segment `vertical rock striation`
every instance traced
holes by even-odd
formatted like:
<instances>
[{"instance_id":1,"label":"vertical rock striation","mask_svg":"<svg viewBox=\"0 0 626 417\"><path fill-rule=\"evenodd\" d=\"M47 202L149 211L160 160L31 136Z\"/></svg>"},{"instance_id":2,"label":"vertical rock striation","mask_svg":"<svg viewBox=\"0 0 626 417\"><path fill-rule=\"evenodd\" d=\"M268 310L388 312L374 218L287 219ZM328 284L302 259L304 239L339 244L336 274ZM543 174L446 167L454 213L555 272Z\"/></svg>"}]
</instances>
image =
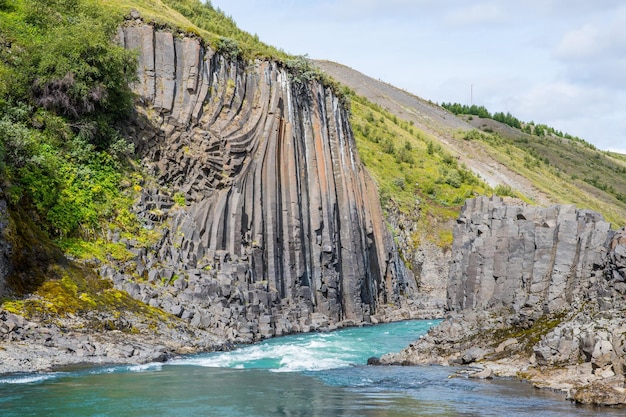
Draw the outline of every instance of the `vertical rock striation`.
<instances>
[{"instance_id":1,"label":"vertical rock striation","mask_svg":"<svg viewBox=\"0 0 626 417\"><path fill-rule=\"evenodd\" d=\"M137 148L159 183L183 194L188 207L172 211L170 203L154 203L158 196L145 196L143 204L148 216L158 217L165 206L171 217L171 225L154 258L146 254L142 262L151 278L176 276L180 281L174 302L160 305L180 312L181 303L205 327L238 325L247 336L264 336L317 326L310 317L336 323L346 319L358 323L370 320L383 304L396 304L414 289L405 280L401 263L392 254L392 242L384 226L376 188L360 164L344 106L330 89L317 82L302 82L272 61L230 62L192 37L180 36L136 21L120 29L119 40L127 48L139 51L138 79L133 87L138 96L138 112L142 121L135 133ZM139 297L147 297L144 287L129 290ZM228 309L227 318L220 323L217 318Z\"/></svg>"},{"instance_id":2,"label":"vertical rock striation","mask_svg":"<svg viewBox=\"0 0 626 417\"><path fill-rule=\"evenodd\" d=\"M609 224L598 213L563 205L543 208L508 202L496 197L490 198L482 197L467 201L455 227L447 295L448 317L441 325L431 330L428 335L399 354L382 357L382 363L446 363L467 364L478 362L504 375L524 375L540 386L563 390L578 402L612 405L626 403L624 388L626 381L626 313L623 307L626 300L626 229L612 231Z\"/></svg>"},{"instance_id":3,"label":"vertical rock striation","mask_svg":"<svg viewBox=\"0 0 626 417\"><path fill-rule=\"evenodd\" d=\"M600 214L587 210L579 210L572 206L554 206L547 208L522 205L507 205L501 198L483 198L468 200L463 209L454 232L453 256L448 283L448 308L455 311L470 310L495 310L508 309L512 313L533 318L552 313L559 313L570 308L573 302L593 297L591 286L603 278L608 241L611 236L610 225Z\"/></svg>"}]
</instances>

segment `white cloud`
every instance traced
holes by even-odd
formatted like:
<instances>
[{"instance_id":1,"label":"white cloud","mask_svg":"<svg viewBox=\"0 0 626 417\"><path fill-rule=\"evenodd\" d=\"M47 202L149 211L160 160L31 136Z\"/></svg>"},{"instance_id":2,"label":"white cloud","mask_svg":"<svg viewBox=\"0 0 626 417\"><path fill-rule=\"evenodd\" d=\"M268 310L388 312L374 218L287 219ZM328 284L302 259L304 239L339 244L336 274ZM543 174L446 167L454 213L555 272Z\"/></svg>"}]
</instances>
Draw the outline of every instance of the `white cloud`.
<instances>
[{"instance_id":1,"label":"white cloud","mask_svg":"<svg viewBox=\"0 0 626 417\"><path fill-rule=\"evenodd\" d=\"M611 22L599 21L585 24L565 34L555 49L555 55L558 59L575 61L579 60L610 59L617 57L623 57L626 51L626 13L619 13Z\"/></svg>"},{"instance_id":2,"label":"white cloud","mask_svg":"<svg viewBox=\"0 0 626 417\"><path fill-rule=\"evenodd\" d=\"M607 89L559 82L557 83L536 85L526 92L510 99L513 108L511 112L519 118L526 121L533 119L538 123L544 123L557 129L582 138L594 144L600 149L623 148L626 137L626 124L620 111L626 103L624 95L617 94Z\"/></svg>"},{"instance_id":3,"label":"white cloud","mask_svg":"<svg viewBox=\"0 0 626 417\"><path fill-rule=\"evenodd\" d=\"M437 0L328 0L317 3L310 8L317 11L327 19L339 19L351 21L363 19L370 19L393 18L397 19L414 18L438 5Z\"/></svg>"},{"instance_id":4,"label":"white cloud","mask_svg":"<svg viewBox=\"0 0 626 417\"><path fill-rule=\"evenodd\" d=\"M553 49L553 56L563 67L562 73L564 78L571 82L607 87L622 92L626 91L626 6L609 13L605 13L601 18L595 18L567 31Z\"/></svg>"},{"instance_id":5,"label":"white cloud","mask_svg":"<svg viewBox=\"0 0 626 417\"><path fill-rule=\"evenodd\" d=\"M547 84L539 84L535 85L528 91L514 98L515 108L523 115L537 114L546 119L557 119L581 117L589 113L590 109L605 111L609 111L612 107L612 99L609 93L604 90L589 88L585 88L577 85L561 82Z\"/></svg>"}]
</instances>

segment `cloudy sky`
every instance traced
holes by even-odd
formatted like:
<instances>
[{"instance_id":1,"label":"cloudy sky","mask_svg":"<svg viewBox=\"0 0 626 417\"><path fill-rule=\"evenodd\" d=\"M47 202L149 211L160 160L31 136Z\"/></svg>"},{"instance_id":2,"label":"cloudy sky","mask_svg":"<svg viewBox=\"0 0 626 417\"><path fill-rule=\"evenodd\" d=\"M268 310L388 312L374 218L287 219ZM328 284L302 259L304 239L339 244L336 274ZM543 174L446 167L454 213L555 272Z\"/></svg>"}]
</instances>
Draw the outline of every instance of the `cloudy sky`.
<instances>
[{"instance_id":1,"label":"cloudy sky","mask_svg":"<svg viewBox=\"0 0 626 417\"><path fill-rule=\"evenodd\" d=\"M352 0L211 0L212 4L234 18L240 28L259 35L261 40L293 54L336 61L435 102L457 102L470 104L472 90L473 103L486 106L491 112L509 111L521 120L544 123L587 140L603 150L616 150L626 153L626 2L621 0Z\"/></svg>"}]
</instances>

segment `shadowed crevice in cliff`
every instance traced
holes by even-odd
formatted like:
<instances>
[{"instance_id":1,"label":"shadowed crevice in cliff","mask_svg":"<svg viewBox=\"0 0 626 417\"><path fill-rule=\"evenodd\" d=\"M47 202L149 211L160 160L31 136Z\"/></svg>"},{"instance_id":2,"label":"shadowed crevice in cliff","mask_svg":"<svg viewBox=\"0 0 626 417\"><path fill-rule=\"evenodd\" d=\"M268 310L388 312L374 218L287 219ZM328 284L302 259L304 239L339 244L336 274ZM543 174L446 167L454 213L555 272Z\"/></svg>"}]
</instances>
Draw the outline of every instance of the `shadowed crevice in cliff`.
<instances>
[{"instance_id":1,"label":"shadowed crevice in cliff","mask_svg":"<svg viewBox=\"0 0 626 417\"><path fill-rule=\"evenodd\" d=\"M317 82L301 82L274 62L229 62L194 38L177 36L134 20L119 30L119 43L139 53L138 80L133 87L138 96L138 119L146 121L134 127L136 144L146 166L168 193L148 189L138 210L154 207L154 199L170 209L166 194L183 193L188 207L169 210L170 224L157 248L142 255L139 261L149 283L119 278L116 283L137 298L148 300L202 328L218 328L231 338L252 339L337 324L369 322L388 305L398 307L415 294L415 283L407 281L405 271L393 248L393 241L385 228L375 186L362 168L344 107L330 89ZM153 290L148 288L164 278L175 288Z\"/></svg>"},{"instance_id":2,"label":"shadowed crevice in cliff","mask_svg":"<svg viewBox=\"0 0 626 417\"><path fill-rule=\"evenodd\" d=\"M61 252L45 233L40 230L26 213L18 207L10 207L4 199L0 199L0 298L4 297L23 296L36 290L45 280L56 276L52 271L52 267L58 265L65 267L68 263Z\"/></svg>"}]
</instances>

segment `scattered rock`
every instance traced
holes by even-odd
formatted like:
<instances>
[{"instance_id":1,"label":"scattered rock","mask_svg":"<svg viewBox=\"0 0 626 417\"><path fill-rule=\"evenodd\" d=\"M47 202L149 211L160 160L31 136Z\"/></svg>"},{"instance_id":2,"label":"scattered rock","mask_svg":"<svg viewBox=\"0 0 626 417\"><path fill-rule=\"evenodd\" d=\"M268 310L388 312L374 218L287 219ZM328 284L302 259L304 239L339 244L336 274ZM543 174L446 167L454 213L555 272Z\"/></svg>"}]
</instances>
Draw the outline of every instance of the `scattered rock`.
<instances>
[{"instance_id":1,"label":"scattered rock","mask_svg":"<svg viewBox=\"0 0 626 417\"><path fill-rule=\"evenodd\" d=\"M380 358L378 357L371 357L367 359L367 365L380 365L381 363Z\"/></svg>"},{"instance_id":2,"label":"scattered rock","mask_svg":"<svg viewBox=\"0 0 626 417\"><path fill-rule=\"evenodd\" d=\"M483 360L485 356L490 353L490 350L485 349L480 347L473 347L463 353L461 359L461 364L471 364L477 361Z\"/></svg>"},{"instance_id":3,"label":"scattered rock","mask_svg":"<svg viewBox=\"0 0 626 417\"><path fill-rule=\"evenodd\" d=\"M474 379L493 379L494 375L494 373L493 369L487 367L482 370L468 374L468 377Z\"/></svg>"}]
</instances>

